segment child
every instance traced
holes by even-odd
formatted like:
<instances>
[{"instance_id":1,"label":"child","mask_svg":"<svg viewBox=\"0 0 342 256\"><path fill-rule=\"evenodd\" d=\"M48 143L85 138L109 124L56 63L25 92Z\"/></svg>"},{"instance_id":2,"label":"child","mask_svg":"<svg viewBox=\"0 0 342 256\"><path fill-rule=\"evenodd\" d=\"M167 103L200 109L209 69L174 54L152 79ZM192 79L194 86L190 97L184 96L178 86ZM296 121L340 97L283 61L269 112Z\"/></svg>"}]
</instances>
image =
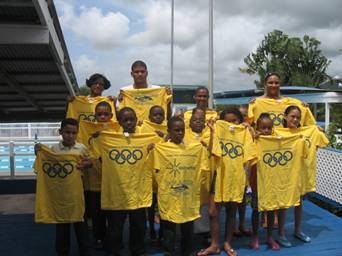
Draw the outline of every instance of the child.
<instances>
[{"instance_id":1,"label":"child","mask_svg":"<svg viewBox=\"0 0 342 256\"><path fill-rule=\"evenodd\" d=\"M257 198L258 198L257 191L257 172L256 165L253 165L251 169L250 178L250 185L252 189L252 201L251 203L253 211L252 212L252 238L250 244L250 248L255 250L259 250L259 240L258 236L259 222L259 216ZM263 135L267 136L272 134L273 128L273 122L268 113L262 113L259 117L256 123L256 131L255 135L256 139L259 135ZM267 243L269 247L273 250L279 250L280 248L278 244L274 240L272 235L274 222L274 211L267 211L267 217L268 221L267 230Z\"/></svg>"},{"instance_id":2,"label":"child","mask_svg":"<svg viewBox=\"0 0 342 256\"><path fill-rule=\"evenodd\" d=\"M149 120L144 120L141 126L140 132L143 133L149 133L153 132L157 133L157 135L161 137L165 137L167 132L167 127L165 122L164 124L165 118L165 114L164 110L161 106L157 105L155 105L150 109L149 116Z\"/></svg>"},{"instance_id":3,"label":"child","mask_svg":"<svg viewBox=\"0 0 342 256\"><path fill-rule=\"evenodd\" d=\"M183 143L185 128L184 120L179 117L171 117L168 123L168 131L169 141L156 144L149 157L150 162L155 170L154 176L158 185L158 205L161 216L163 228L163 245L168 255L177 255L175 251L176 229L176 225L180 223L181 235L181 255L186 256L192 255L193 251L193 224L194 220L200 217L199 211L200 207L200 187L203 172L208 171L208 156L206 148L200 143L195 143L187 144Z\"/></svg>"},{"instance_id":4,"label":"child","mask_svg":"<svg viewBox=\"0 0 342 256\"><path fill-rule=\"evenodd\" d=\"M207 127L205 121L205 111L202 109L197 107L192 110L192 114L190 119L189 126L185 131L184 143L188 144L196 142L201 142L203 146L207 148L210 154L213 145L214 133L214 119L209 119ZM214 172L216 159L214 155L212 155L209 160L211 172L206 172L207 175L201 185L201 218L195 221L194 226L195 233L200 234L207 244L207 240L209 233L209 226L208 205L210 194L210 187L212 176Z\"/></svg>"},{"instance_id":5,"label":"child","mask_svg":"<svg viewBox=\"0 0 342 256\"><path fill-rule=\"evenodd\" d=\"M243 123L243 118L240 112L234 108L230 108L223 111L220 115L220 119L216 123L215 133L219 140L222 148L222 155L220 163L217 168L216 172L216 176L213 181L211 192L213 193L210 199L209 205L210 229L212 239L211 244L208 248L198 253L198 255L204 255L217 254L220 252L219 241L219 203L224 203L226 208L226 232L224 244L224 249L227 254L231 256L237 255L237 252L232 248L231 244L232 236L235 224L235 215L238 203L242 203L246 182L245 165L256 157L254 152L253 141L251 136L247 128L239 124Z\"/></svg>"},{"instance_id":6,"label":"child","mask_svg":"<svg viewBox=\"0 0 342 256\"><path fill-rule=\"evenodd\" d=\"M35 144L35 150L37 157L34 167L37 172L38 170L37 185L36 211L35 222L52 223L56 223L56 251L58 255L68 255L70 250L70 224L73 224L78 243L80 255L89 255L87 243L87 229L83 220L84 210L84 202L82 182L80 173L73 171L72 156L77 156L78 163L74 166L81 170L91 167L91 162L86 156L87 152L84 145L76 142L76 138L78 131L78 123L76 119L67 118L62 121L59 132L62 137L62 141L57 144L52 146L50 150L40 144ZM67 163L64 166L68 165L68 169L64 168L60 169L56 167L63 161ZM49 189L44 190L44 178ZM45 166L54 166L46 170ZM42 173L40 170L40 164L42 164ZM46 174L50 177L46 180ZM43 155L48 156L45 160ZM57 196L53 202L54 196Z\"/></svg>"},{"instance_id":7,"label":"child","mask_svg":"<svg viewBox=\"0 0 342 256\"><path fill-rule=\"evenodd\" d=\"M145 208L150 207L152 202L152 179L151 174L146 170L144 165L147 155L147 146L152 142L157 142L161 139L156 135L151 133L147 134L136 134L136 130L137 118L135 112L132 108L126 107L120 110L118 114L119 123L122 128L122 133L101 132L99 136L92 141L94 151L102 160L101 208L107 212L109 227L109 242L112 255L120 255L122 244L124 224L127 216L129 220L129 247L132 255L142 255L146 254L145 245L146 219L146 212Z\"/></svg>"},{"instance_id":8,"label":"child","mask_svg":"<svg viewBox=\"0 0 342 256\"><path fill-rule=\"evenodd\" d=\"M100 74L94 73L96 74L91 75L89 79L86 79L86 84L90 89L90 95L86 96L73 96L68 98L68 103L66 117L75 119L80 120L86 120L90 121L95 122L95 106L100 102L104 101L108 102L111 106L113 110L116 102L116 98L112 96L102 96L102 92L110 87L111 85L108 79L104 76ZM112 117L113 121L116 121L116 114L114 110Z\"/></svg>"},{"instance_id":9,"label":"child","mask_svg":"<svg viewBox=\"0 0 342 256\"><path fill-rule=\"evenodd\" d=\"M84 176L84 180L89 183L89 190L88 188L90 214L92 219L93 233L95 240L95 248L99 249L105 247L105 237L107 233L106 220L106 216L105 212L101 208L101 162L97 159L93 159L93 168L87 171ZM92 148L91 144L90 135L95 132L97 133L104 130L115 131L117 130L117 123L111 121L113 115L111 106L108 102L104 101L97 104L95 108L95 116L97 123L89 122L85 121L81 121L81 128L86 130L86 138L87 144L91 154L92 152Z\"/></svg>"},{"instance_id":10,"label":"child","mask_svg":"<svg viewBox=\"0 0 342 256\"><path fill-rule=\"evenodd\" d=\"M151 107L149 114L149 120L144 120L140 131L142 133L150 133L154 132L163 139L166 136L167 132L167 127L164 123L165 118L165 114L164 110L161 106L157 105ZM153 200L152 204L150 208L148 208L148 216L150 232L150 238L152 241L156 240L156 233L154 223L155 225L155 221L160 222L159 218L160 217L155 215L155 212L157 204L157 195L155 186L154 185L153 192ZM158 239L160 240L162 237L162 233L161 226L159 230L159 235Z\"/></svg>"},{"instance_id":11,"label":"child","mask_svg":"<svg viewBox=\"0 0 342 256\"><path fill-rule=\"evenodd\" d=\"M288 107L287 107L284 113L283 126L285 128L280 128L275 130L277 134L281 135L294 134L301 134L304 138L307 143L308 149L308 155L306 163L303 167L304 171L301 195L303 196L305 193L315 191L315 181L316 159L316 155L317 147L325 147L329 142L325 136L316 125L302 127L300 126L301 120L301 109L297 106L293 105ZM304 233L301 229L302 213L302 198L301 196L300 204L295 207L295 229L294 236L298 239L302 241L307 243L311 241L311 238ZM284 225L283 222L281 227L279 227L280 239L281 244L286 247L290 247L291 243L286 239L285 234ZM283 218L285 218L285 210L283 213Z\"/></svg>"}]
</instances>

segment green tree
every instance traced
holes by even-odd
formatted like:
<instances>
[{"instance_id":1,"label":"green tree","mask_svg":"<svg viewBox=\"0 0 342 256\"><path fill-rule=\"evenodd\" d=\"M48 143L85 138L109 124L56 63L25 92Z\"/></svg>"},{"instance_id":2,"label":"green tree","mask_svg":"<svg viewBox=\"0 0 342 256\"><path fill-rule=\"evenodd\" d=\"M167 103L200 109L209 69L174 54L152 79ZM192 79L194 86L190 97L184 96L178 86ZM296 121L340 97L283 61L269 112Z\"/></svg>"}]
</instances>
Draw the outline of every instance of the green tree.
<instances>
[{"instance_id":1,"label":"green tree","mask_svg":"<svg viewBox=\"0 0 342 256\"><path fill-rule=\"evenodd\" d=\"M320 41L307 35L305 35L302 39L295 37L291 38L280 30L275 30L267 34L256 51L249 54L244 60L247 67L238 68L241 72L249 74L258 74L260 78L259 81L255 81L257 88L263 88L263 79L268 72L278 72L282 79L283 84L291 86L291 85L304 86L314 86L318 85L326 79L326 70L331 61L322 55L320 48L319 50Z\"/></svg>"},{"instance_id":2,"label":"green tree","mask_svg":"<svg viewBox=\"0 0 342 256\"><path fill-rule=\"evenodd\" d=\"M84 85L80 87L79 90L79 95L83 95L86 96L90 94L90 88Z\"/></svg>"}]
</instances>

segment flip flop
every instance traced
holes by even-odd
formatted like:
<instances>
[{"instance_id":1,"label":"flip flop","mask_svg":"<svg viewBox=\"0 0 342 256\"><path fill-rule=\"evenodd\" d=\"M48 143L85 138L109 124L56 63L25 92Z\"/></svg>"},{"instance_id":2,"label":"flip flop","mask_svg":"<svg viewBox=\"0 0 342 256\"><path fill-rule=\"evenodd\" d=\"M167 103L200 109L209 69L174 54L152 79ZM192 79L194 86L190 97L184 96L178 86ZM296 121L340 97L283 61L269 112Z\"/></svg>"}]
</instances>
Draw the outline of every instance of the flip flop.
<instances>
[{"instance_id":1,"label":"flip flop","mask_svg":"<svg viewBox=\"0 0 342 256\"><path fill-rule=\"evenodd\" d=\"M227 251L226 252L228 256L238 256L237 252L232 248Z\"/></svg>"},{"instance_id":2,"label":"flip flop","mask_svg":"<svg viewBox=\"0 0 342 256\"><path fill-rule=\"evenodd\" d=\"M213 251L206 249L201 249L197 254L197 256L203 256L214 255L218 255L222 252L221 251L219 248L215 251Z\"/></svg>"},{"instance_id":3,"label":"flip flop","mask_svg":"<svg viewBox=\"0 0 342 256\"><path fill-rule=\"evenodd\" d=\"M284 236L285 237L281 237L279 236L276 240L281 246L287 248L292 247L292 243Z\"/></svg>"},{"instance_id":4,"label":"flip flop","mask_svg":"<svg viewBox=\"0 0 342 256\"><path fill-rule=\"evenodd\" d=\"M311 238L304 233L302 232L298 233L300 234L294 234L295 237L300 240L306 243L310 243L311 242Z\"/></svg>"}]
</instances>

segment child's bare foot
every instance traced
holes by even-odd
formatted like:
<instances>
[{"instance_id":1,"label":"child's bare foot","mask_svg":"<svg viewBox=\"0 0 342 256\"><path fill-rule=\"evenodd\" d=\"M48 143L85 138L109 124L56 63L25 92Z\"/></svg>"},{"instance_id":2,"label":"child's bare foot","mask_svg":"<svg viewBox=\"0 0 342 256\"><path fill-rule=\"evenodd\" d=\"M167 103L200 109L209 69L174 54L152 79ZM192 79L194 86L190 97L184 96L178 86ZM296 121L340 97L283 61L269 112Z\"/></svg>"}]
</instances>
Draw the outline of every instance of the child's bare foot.
<instances>
[{"instance_id":1,"label":"child's bare foot","mask_svg":"<svg viewBox=\"0 0 342 256\"><path fill-rule=\"evenodd\" d=\"M270 249L276 251L280 250L280 245L272 238L274 237L271 237L267 239L267 244Z\"/></svg>"},{"instance_id":2,"label":"child's bare foot","mask_svg":"<svg viewBox=\"0 0 342 256\"><path fill-rule=\"evenodd\" d=\"M224 249L228 256L235 256L239 255L237 253L237 251L236 251L231 247L230 243L226 242L224 242Z\"/></svg>"},{"instance_id":3,"label":"child's bare foot","mask_svg":"<svg viewBox=\"0 0 342 256\"><path fill-rule=\"evenodd\" d=\"M204 249L203 249L197 253L197 256L203 256L212 255L216 255L220 254L221 250L220 249L217 245L210 245L208 248Z\"/></svg>"},{"instance_id":4,"label":"child's bare foot","mask_svg":"<svg viewBox=\"0 0 342 256\"><path fill-rule=\"evenodd\" d=\"M258 236L253 236L250 242L249 247L254 250L259 250L259 241Z\"/></svg>"}]
</instances>

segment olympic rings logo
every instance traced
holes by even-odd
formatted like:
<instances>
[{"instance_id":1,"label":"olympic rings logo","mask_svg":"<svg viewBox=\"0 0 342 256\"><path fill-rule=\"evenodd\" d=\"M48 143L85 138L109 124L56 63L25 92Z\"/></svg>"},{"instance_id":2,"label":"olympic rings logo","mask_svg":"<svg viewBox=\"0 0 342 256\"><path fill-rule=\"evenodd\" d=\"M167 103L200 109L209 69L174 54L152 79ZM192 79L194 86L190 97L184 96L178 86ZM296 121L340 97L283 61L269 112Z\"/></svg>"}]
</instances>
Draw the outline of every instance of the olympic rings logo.
<instances>
[{"instance_id":1,"label":"olympic rings logo","mask_svg":"<svg viewBox=\"0 0 342 256\"><path fill-rule=\"evenodd\" d=\"M120 151L116 149L112 149L109 153L109 158L114 161L118 164L123 164L126 162L131 165L142 159L143 155L142 151L138 149L133 150L133 151L126 149L124 149Z\"/></svg>"},{"instance_id":2,"label":"olympic rings logo","mask_svg":"<svg viewBox=\"0 0 342 256\"><path fill-rule=\"evenodd\" d=\"M228 156L233 159L237 157L242 155L243 153L243 148L239 145L234 146L232 143L228 143L224 144L223 142L220 142L222 151L223 151L223 156L229 155Z\"/></svg>"},{"instance_id":3,"label":"olympic rings logo","mask_svg":"<svg viewBox=\"0 0 342 256\"><path fill-rule=\"evenodd\" d=\"M90 114L88 115L84 113L83 113L79 115L79 120L84 120L94 122L96 121L96 118L94 114Z\"/></svg>"},{"instance_id":4,"label":"olympic rings logo","mask_svg":"<svg viewBox=\"0 0 342 256\"><path fill-rule=\"evenodd\" d=\"M47 174L50 178L54 178L58 176L60 178L64 178L71 174L73 172L74 168L73 164L69 162L64 163L54 162L44 162L42 166L43 172Z\"/></svg>"},{"instance_id":5,"label":"olympic rings logo","mask_svg":"<svg viewBox=\"0 0 342 256\"><path fill-rule=\"evenodd\" d=\"M275 126L278 126L282 124L282 121L284 117L284 114L281 113L277 115L278 114L273 113L269 113L270 117L272 121Z\"/></svg>"},{"instance_id":6,"label":"olympic rings logo","mask_svg":"<svg viewBox=\"0 0 342 256\"><path fill-rule=\"evenodd\" d=\"M268 153L264 154L263 158L263 162L273 168L274 167L278 164L281 166L283 166L287 164L293 157L293 156L292 152L288 151L284 151L286 152L275 152L274 154Z\"/></svg>"}]
</instances>

